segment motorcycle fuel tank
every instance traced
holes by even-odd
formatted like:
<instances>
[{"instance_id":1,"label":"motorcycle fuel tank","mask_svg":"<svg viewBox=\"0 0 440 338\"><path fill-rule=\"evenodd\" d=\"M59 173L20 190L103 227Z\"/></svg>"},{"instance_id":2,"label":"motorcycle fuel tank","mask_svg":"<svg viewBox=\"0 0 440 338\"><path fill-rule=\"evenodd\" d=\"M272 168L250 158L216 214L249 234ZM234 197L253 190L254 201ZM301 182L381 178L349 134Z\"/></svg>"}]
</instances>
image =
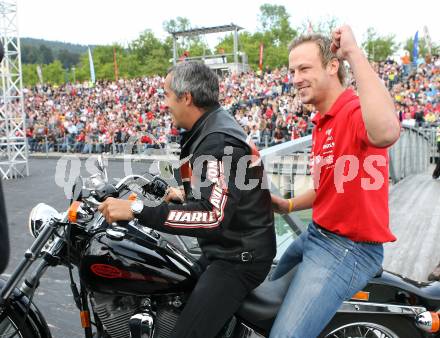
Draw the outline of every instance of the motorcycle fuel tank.
<instances>
[{"instance_id":1,"label":"motorcycle fuel tank","mask_svg":"<svg viewBox=\"0 0 440 338\"><path fill-rule=\"evenodd\" d=\"M147 235L141 229L137 233L132 231L124 233L120 238L108 231L96 234L90 241L82 256L79 270L81 279L90 291L124 295L148 295L152 293L163 293L184 291L192 289L197 279L197 263L185 256L176 248L157 234L156 238Z\"/></svg>"}]
</instances>

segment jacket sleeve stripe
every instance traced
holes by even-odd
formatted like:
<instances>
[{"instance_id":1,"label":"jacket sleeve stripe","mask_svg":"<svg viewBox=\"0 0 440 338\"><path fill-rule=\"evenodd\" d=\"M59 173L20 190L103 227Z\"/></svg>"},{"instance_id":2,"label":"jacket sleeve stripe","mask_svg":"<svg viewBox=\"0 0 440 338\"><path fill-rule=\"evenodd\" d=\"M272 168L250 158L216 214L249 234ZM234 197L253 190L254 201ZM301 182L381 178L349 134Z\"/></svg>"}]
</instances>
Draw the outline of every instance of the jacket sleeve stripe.
<instances>
[{"instance_id":1,"label":"jacket sleeve stripe","mask_svg":"<svg viewBox=\"0 0 440 338\"><path fill-rule=\"evenodd\" d=\"M224 211L228 197L225 191L222 190L219 206L217 209L214 199L217 193L219 187L214 184L212 191L210 201L214 208L210 211L192 210L193 211L178 210L170 210L166 221L164 225L177 228L215 228L219 226L224 217Z\"/></svg>"}]
</instances>

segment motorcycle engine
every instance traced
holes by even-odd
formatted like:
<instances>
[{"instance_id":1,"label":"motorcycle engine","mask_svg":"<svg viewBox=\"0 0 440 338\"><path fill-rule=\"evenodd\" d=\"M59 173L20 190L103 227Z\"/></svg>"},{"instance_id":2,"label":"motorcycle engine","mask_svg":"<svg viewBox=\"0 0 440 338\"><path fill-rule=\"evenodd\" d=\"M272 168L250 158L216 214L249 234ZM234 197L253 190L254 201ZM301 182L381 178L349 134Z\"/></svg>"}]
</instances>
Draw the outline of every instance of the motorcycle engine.
<instances>
[{"instance_id":1,"label":"motorcycle engine","mask_svg":"<svg viewBox=\"0 0 440 338\"><path fill-rule=\"evenodd\" d=\"M117 296L95 293L91 298L91 302L95 313L98 317L108 335L112 338L146 337L151 338L171 338L171 333L175 325L183 307L179 296L166 296L153 305L157 309L153 312L145 308L145 304L149 303L147 300L132 296ZM141 336L140 332L154 332L154 335L145 334Z\"/></svg>"},{"instance_id":2,"label":"motorcycle engine","mask_svg":"<svg viewBox=\"0 0 440 338\"><path fill-rule=\"evenodd\" d=\"M176 309L168 306L162 307L158 310L156 320L156 325L154 333L154 338L171 338L171 333L175 325L180 314Z\"/></svg>"},{"instance_id":3,"label":"motorcycle engine","mask_svg":"<svg viewBox=\"0 0 440 338\"><path fill-rule=\"evenodd\" d=\"M112 338L130 338L129 319L140 305L140 299L135 297L121 297L96 293L90 298L95 314L97 315L105 330Z\"/></svg>"}]
</instances>

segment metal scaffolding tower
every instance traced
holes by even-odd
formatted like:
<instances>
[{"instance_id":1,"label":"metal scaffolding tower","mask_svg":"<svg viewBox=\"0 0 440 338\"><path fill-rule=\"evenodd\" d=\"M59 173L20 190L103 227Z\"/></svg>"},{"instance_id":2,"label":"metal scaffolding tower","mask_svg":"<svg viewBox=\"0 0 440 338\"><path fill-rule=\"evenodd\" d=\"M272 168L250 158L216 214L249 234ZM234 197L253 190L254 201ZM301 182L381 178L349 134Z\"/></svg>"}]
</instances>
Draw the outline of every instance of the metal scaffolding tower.
<instances>
[{"instance_id":1,"label":"metal scaffolding tower","mask_svg":"<svg viewBox=\"0 0 440 338\"><path fill-rule=\"evenodd\" d=\"M29 172L24 109L24 103L22 87L22 75L20 45L17 20L17 5L16 0L0 0L0 37L4 50L4 58L1 64L0 71L1 77L0 100L0 178L7 179L28 176Z\"/></svg>"}]
</instances>

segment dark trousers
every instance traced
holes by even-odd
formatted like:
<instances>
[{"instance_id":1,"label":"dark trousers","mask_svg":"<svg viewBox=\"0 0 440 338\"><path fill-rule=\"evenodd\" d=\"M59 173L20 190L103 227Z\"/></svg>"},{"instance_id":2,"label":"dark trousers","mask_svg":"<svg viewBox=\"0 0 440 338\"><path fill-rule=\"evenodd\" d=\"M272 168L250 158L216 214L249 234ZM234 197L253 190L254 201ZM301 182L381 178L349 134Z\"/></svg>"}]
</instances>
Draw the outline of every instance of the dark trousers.
<instances>
[{"instance_id":1,"label":"dark trousers","mask_svg":"<svg viewBox=\"0 0 440 338\"><path fill-rule=\"evenodd\" d=\"M438 159L437 157L437 161L436 166L432 174L432 176L434 179L438 179L440 176L440 156Z\"/></svg>"},{"instance_id":2,"label":"dark trousers","mask_svg":"<svg viewBox=\"0 0 440 338\"><path fill-rule=\"evenodd\" d=\"M440 142L437 142L437 148L439 157L436 158L436 166L433 172L432 176L434 179L438 179L440 176Z\"/></svg>"},{"instance_id":3,"label":"dark trousers","mask_svg":"<svg viewBox=\"0 0 440 338\"><path fill-rule=\"evenodd\" d=\"M271 266L271 262L257 263L235 263L219 260L211 262L201 276L187 302L178 320L171 336L173 338L214 338L221 330L228 320L239 308L246 295L263 282L269 271Z\"/></svg>"}]
</instances>

